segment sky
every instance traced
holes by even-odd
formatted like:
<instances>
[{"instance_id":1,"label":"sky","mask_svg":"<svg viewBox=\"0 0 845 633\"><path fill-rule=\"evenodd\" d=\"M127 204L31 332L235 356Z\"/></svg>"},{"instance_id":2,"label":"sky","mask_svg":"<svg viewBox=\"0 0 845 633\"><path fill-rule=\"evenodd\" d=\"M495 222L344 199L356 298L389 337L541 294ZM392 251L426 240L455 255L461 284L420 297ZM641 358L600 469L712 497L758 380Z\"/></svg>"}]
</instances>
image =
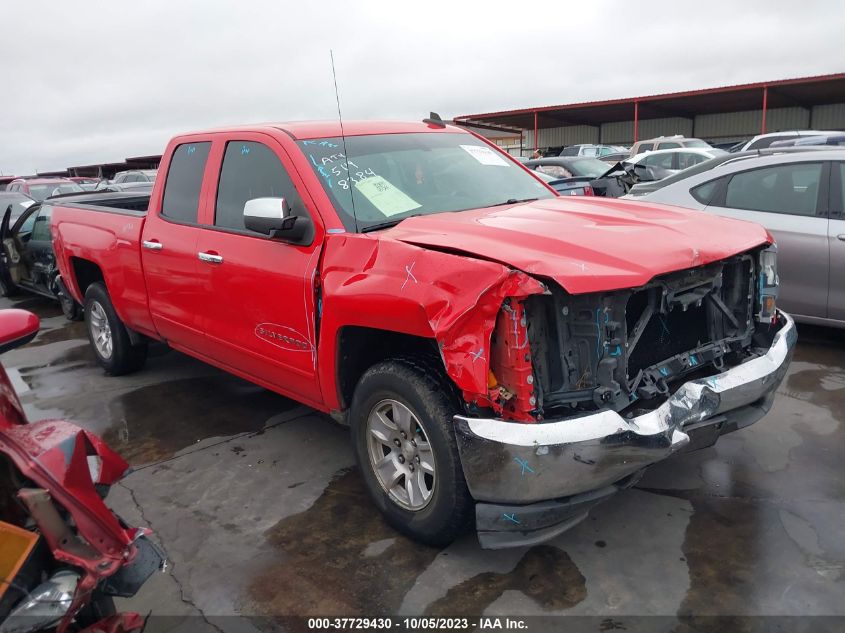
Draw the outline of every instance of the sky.
<instances>
[{"instance_id":1,"label":"sky","mask_svg":"<svg viewBox=\"0 0 845 633\"><path fill-rule=\"evenodd\" d=\"M3 77L0 105L0 173L26 174L161 152L173 134L211 127L271 121L337 118L329 51L333 49L343 119L421 119L433 110L445 117L523 107L633 96L845 71L842 43L845 3L835 0L665 1L661 0L524 2L412 0L375 1L149 0L138 2L99 0L5 2L0 17L0 61Z\"/></svg>"}]
</instances>

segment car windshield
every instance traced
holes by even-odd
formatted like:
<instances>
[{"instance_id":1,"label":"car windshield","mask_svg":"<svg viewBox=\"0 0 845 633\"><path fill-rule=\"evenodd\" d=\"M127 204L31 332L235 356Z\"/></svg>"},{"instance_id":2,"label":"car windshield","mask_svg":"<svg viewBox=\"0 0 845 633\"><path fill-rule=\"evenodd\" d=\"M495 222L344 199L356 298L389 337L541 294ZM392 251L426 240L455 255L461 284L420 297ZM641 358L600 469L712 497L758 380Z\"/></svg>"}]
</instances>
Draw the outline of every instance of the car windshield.
<instances>
[{"instance_id":1,"label":"car windshield","mask_svg":"<svg viewBox=\"0 0 845 633\"><path fill-rule=\"evenodd\" d=\"M607 172L608 166L604 161L594 158L579 158L568 161L568 167L574 176L596 178Z\"/></svg>"},{"instance_id":2,"label":"car windshield","mask_svg":"<svg viewBox=\"0 0 845 633\"><path fill-rule=\"evenodd\" d=\"M695 148L707 148L712 147L707 143L698 139L689 139L684 142L684 147Z\"/></svg>"},{"instance_id":3,"label":"car windshield","mask_svg":"<svg viewBox=\"0 0 845 633\"><path fill-rule=\"evenodd\" d=\"M32 184L28 186L30 196L38 201L42 201L55 194L75 193L84 191L80 186L72 182L57 182L46 184Z\"/></svg>"},{"instance_id":4,"label":"car windshield","mask_svg":"<svg viewBox=\"0 0 845 633\"><path fill-rule=\"evenodd\" d=\"M465 210L531 199L552 198L556 195L516 163L469 134L455 133L410 133L346 137L345 143L348 159L344 152L344 139L336 137L299 141L299 145L318 177L348 231L361 230L413 216Z\"/></svg>"},{"instance_id":5,"label":"car windshield","mask_svg":"<svg viewBox=\"0 0 845 633\"><path fill-rule=\"evenodd\" d=\"M30 206L35 202L27 196L14 194L8 195L4 195L0 194L0 219L10 205L12 209L11 214L11 221L13 222Z\"/></svg>"}]
</instances>

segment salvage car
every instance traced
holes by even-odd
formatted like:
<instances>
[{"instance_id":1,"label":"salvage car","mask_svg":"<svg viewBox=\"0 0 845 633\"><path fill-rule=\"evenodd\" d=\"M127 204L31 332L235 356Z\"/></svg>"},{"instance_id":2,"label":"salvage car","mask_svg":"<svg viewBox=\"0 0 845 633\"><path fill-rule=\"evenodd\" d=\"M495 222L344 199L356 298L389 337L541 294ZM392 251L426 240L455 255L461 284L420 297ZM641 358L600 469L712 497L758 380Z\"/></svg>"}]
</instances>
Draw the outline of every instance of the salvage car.
<instances>
[{"instance_id":1,"label":"salvage car","mask_svg":"<svg viewBox=\"0 0 845 633\"><path fill-rule=\"evenodd\" d=\"M677 149L664 149L641 153L624 160L624 162L632 164L639 164L654 168L666 177L673 174L726 153L725 151L713 148L679 148Z\"/></svg>"},{"instance_id":2,"label":"salvage car","mask_svg":"<svg viewBox=\"0 0 845 633\"><path fill-rule=\"evenodd\" d=\"M7 187L7 191L23 193L40 202L49 197L71 193L80 193L84 191L77 183L65 178L36 178L26 179L20 178L11 182Z\"/></svg>"},{"instance_id":3,"label":"salvage car","mask_svg":"<svg viewBox=\"0 0 845 633\"><path fill-rule=\"evenodd\" d=\"M803 151L772 150L765 153L751 152L720 157L711 170L706 163L695 167L696 172L685 179L682 172L669 182L652 184L645 188L634 187L627 198L676 205L728 217L753 221L766 227L777 240L781 287L779 301L798 321L845 328L845 217L842 200L842 184L845 180L845 153L840 149L818 149Z\"/></svg>"},{"instance_id":4,"label":"salvage car","mask_svg":"<svg viewBox=\"0 0 845 633\"><path fill-rule=\"evenodd\" d=\"M591 181L607 172L607 165L603 161L589 157L563 156L528 160L523 163L527 168L554 178L550 184L560 195L592 195Z\"/></svg>"},{"instance_id":5,"label":"salvage car","mask_svg":"<svg viewBox=\"0 0 845 633\"><path fill-rule=\"evenodd\" d=\"M59 301L65 316L70 320L76 320L81 317L81 306L70 297L60 278L52 245L50 218L52 207L49 203L32 203L25 207L22 213L15 215L15 205L8 206L0 224L0 296L11 296L17 294L21 289Z\"/></svg>"},{"instance_id":6,"label":"salvage car","mask_svg":"<svg viewBox=\"0 0 845 633\"><path fill-rule=\"evenodd\" d=\"M113 596L131 597L164 562L164 553L148 539L149 529L129 527L107 507L103 501L110 487L121 479L130 466L95 435L63 420L29 421L4 368L0 364L0 630L4 633L33 633L46 630L126 633L142 630L145 621L136 613L116 614ZM40 324L36 315L18 309L0 310L0 354L20 346L35 338Z\"/></svg>"},{"instance_id":7,"label":"salvage car","mask_svg":"<svg viewBox=\"0 0 845 633\"><path fill-rule=\"evenodd\" d=\"M758 225L661 205L579 196L560 196L485 139L432 118L424 122L308 122L252 126L180 135L168 143L151 196L64 199L53 205L51 225L60 273L74 299L84 303L86 328L98 363L111 375L125 374L143 367L150 341L158 341L326 413L349 425L361 476L375 505L392 525L424 543L452 542L473 520L483 547L522 546L551 538L583 519L590 507L636 482L646 467L681 451L711 445L720 436L763 418L785 373L797 336L792 319L776 308L777 266L773 237Z\"/></svg>"},{"instance_id":8,"label":"salvage car","mask_svg":"<svg viewBox=\"0 0 845 633\"><path fill-rule=\"evenodd\" d=\"M708 143L700 139L685 137L682 135L673 135L671 136L661 136L649 139L637 141L632 145L629 156L633 156L650 151L666 149L689 148L695 148L706 149L711 147Z\"/></svg>"}]
</instances>

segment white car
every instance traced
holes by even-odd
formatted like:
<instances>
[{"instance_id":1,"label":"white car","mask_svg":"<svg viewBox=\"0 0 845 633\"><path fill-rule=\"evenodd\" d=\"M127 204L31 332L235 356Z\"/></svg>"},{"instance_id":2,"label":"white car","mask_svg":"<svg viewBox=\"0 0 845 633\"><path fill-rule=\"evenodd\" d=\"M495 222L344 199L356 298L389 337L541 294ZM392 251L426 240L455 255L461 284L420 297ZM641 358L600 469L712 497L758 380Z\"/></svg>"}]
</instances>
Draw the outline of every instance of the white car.
<instances>
[{"instance_id":1,"label":"white car","mask_svg":"<svg viewBox=\"0 0 845 633\"><path fill-rule=\"evenodd\" d=\"M762 149L770 147L772 143L778 141L796 139L802 137L807 137L836 134L840 134L842 132L830 131L804 130L793 130L768 133L755 136L748 141L740 143L730 148L731 153L751 150Z\"/></svg>"},{"instance_id":2,"label":"white car","mask_svg":"<svg viewBox=\"0 0 845 633\"><path fill-rule=\"evenodd\" d=\"M649 151L638 154L627 159L622 162L635 165L639 164L655 168L656 175L664 177L671 175L695 165L726 153L724 150L713 148L676 148L661 150Z\"/></svg>"}]
</instances>

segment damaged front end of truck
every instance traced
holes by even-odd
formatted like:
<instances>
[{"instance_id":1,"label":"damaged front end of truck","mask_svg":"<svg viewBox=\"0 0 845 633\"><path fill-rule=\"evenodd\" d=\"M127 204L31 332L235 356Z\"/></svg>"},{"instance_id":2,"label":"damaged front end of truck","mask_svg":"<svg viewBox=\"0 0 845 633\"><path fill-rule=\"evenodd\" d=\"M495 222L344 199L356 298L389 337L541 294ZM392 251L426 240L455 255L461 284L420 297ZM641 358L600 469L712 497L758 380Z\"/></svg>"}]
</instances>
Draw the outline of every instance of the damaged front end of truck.
<instances>
[{"instance_id":1,"label":"damaged front end of truck","mask_svg":"<svg viewBox=\"0 0 845 633\"><path fill-rule=\"evenodd\" d=\"M592 506L636 482L648 466L677 452L711 446L720 435L748 426L766 414L788 366L797 335L791 318L776 310L777 282L776 247L767 244L728 258L658 276L640 287L572 295L551 279L542 279L544 292L503 299L490 340L487 395L468 397L468 412L455 418L459 450L468 487L476 501L476 521L481 545L495 549L544 541L578 523Z\"/></svg>"}]
</instances>

